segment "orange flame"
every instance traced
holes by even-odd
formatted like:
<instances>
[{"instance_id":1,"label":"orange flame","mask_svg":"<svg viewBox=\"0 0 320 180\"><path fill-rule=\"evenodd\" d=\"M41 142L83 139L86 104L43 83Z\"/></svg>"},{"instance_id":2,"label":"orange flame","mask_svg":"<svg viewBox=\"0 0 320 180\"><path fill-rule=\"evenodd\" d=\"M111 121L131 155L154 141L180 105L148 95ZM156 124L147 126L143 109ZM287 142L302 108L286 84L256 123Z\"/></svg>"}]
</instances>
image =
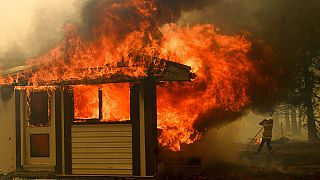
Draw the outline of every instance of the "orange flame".
<instances>
[{"instance_id":1,"label":"orange flame","mask_svg":"<svg viewBox=\"0 0 320 180\"><path fill-rule=\"evenodd\" d=\"M248 59L247 55L251 45L248 41L241 36L226 36L217 34L213 25L199 25L192 27L181 27L172 24L161 28L165 39L163 45L169 55L170 52L170 59L185 64L190 65L196 73L197 77L192 83L176 84L166 84L158 88L159 98L158 102L159 108L159 120L158 127L164 131L160 136L160 143L175 151L179 150L182 143L189 144L200 138L200 133L195 130L193 126L200 114L204 113L211 109L223 109L227 111L237 112L243 109L250 101L247 92L249 81L247 74L252 73L253 69Z\"/></svg>"},{"instance_id":2,"label":"orange flame","mask_svg":"<svg viewBox=\"0 0 320 180\"><path fill-rule=\"evenodd\" d=\"M129 120L130 118L129 84L121 83L116 84L109 84L98 86L92 86L84 85L74 86L74 117L76 120L95 119L99 119L99 101L102 101L102 106L101 111L102 119L100 120L107 122L116 121L120 121ZM101 89L102 95L101 99L99 99L98 90Z\"/></svg>"},{"instance_id":3,"label":"orange flame","mask_svg":"<svg viewBox=\"0 0 320 180\"><path fill-rule=\"evenodd\" d=\"M122 84L118 83L119 84L111 84L103 85L102 88L102 99L103 120L108 122L113 121L120 121L129 120L130 118L130 93L129 84L121 83Z\"/></svg>"},{"instance_id":4,"label":"orange flame","mask_svg":"<svg viewBox=\"0 0 320 180\"><path fill-rule=\"evenodd\" d=\"M74 86L74 118L77 119L99 119L99 105L98 90L98 86L86 86L82 85L80 86Z\"/></svg>"},{"instance_id":5,"label":"orange flame","mask_svg":"<svg viewBox=\"0 0 320 180\"><path fill-rule=\"evenodd\" d=\"M259 138L254 139L256 140L255 143L255 144L259 145L262 141L262 138L261 137Z\"/></svg>"},{"instance_id":6,"label":"orange flame","mask_svg":"<svg viewBox=\"0 0 320 180\"><path fill-rule=\"evenodd\" d=\"M179 151L182 144L189 144L201 138L201 133L193 127L200 115L214 109L222 109L228 112L237 112L242 110L251 102L248 93L249 77L255 77L259 78L256 71L248 57L251 46L250 42L240 35L231 36L219 34L213 24L201 24L190 26L180 26L176 24L163 24L156 5L154 1L128 0L115 3L110 6L101 8L100 16L96 20L101 24L92 28L90 32L93 38L83 39L78 26L70 24L65 25L66 39L58 44L46 54L35 59L30 59L27 63L33 68L36 64L39 68L28 77L28 84L34 86L47 82L99 77L107 77L120 71L111 67L124 57L128 68L122 68L121 73L130 76L145 76L144 62L139 62L143 66L133 66L137 63L131 54L140 53L173 61L190 66L197 77L193 82L179 83L165 83L158 85L158 126L160 130L159 143L163 146L174 151ZM99 87L87 86L75 86L75 118L93 118L99 116L97 93L100 87L104 92L102 100L104 109L103 116L103 121L125 120L129 118L129 85L104 85ZM128 15L121 14L123 8L138 16L131 21ZM14 79L2 79L1 82L13 82ZM106 67L102 70L98 67Z\"/></svg>"}]
</instances>

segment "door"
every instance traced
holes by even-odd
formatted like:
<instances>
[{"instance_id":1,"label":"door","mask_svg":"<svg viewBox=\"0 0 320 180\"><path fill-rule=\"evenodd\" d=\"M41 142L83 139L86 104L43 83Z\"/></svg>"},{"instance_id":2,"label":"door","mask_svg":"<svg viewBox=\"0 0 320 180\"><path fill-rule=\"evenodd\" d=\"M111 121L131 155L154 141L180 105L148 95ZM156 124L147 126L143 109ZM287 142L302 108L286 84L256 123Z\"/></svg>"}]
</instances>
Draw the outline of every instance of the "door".
<instances>
[{"instance_id":1,"label":"door","mask_svg":"<svg viewBox=\"0 0 320 180\"><path fill-rule=\"evenodd\" d=\"M24 152L24 166L26 169L45 170L54 170L56 156L55 129L55 111L54 92L48 91L26 91L24 98L24 120L24 150L21 151Z\"/></svg>"}]
</instances>

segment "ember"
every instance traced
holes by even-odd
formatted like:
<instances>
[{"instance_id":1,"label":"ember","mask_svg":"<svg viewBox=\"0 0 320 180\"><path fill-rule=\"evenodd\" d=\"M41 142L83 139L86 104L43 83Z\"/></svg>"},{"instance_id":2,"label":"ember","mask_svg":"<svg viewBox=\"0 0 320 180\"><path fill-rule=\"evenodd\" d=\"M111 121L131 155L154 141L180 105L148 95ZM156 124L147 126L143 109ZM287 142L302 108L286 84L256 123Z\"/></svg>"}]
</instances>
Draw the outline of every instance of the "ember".
<instances>
[{"instance_id":1,"label":"ember","mask_svg":"<svg viewBox=\"0 0 320 180\"><path fill-rule=\"evenodd\" d=\"M168 59L175 62L191 66L193 71L197 76L192 83L162 83L158 88L158 127L161 131L159 141L161 145L174 151L179 151L182 144L189 144L201 138L201 132L194 128L195 122L199 120L199 115L214 109L221 109L228 112L238 112L246 108L250 101L248 93L249 83L249 77L259 77L255 69L249 60L248 55L252 44L241 35L230 36L219 34L217 28L210 24L200 24L186 27L171 23L166 23L165 16L161 13L166 12L164 6L160 6L158 1L127 0L111 2L107 1L98 1L92 7L95 11L93 16L95 23L88 31L88 37L82 38L82 26L71 24L65 25L65 40L57 44L51 51L37 58L28 60L29 67L41 67L36 69L32 68L14 78L10 77L1 81L8 83L18 82L25 76L29 76L26 84L35 87L39 85L49 85L72 80L84 81L88 79L106 79L112 75L120 75L127 78L144 76L149 73L146 67L151 64L160 65L151 59L135 58L141 54L162 59ZM76 118L92 119L99 117L98 100L98 89L102 90L103 121L129 120L129 85L109 85L100 87L94 86L75 86L74 91ZM161 66L157 69L161 70Z\"/></svg>"}]
</instances>

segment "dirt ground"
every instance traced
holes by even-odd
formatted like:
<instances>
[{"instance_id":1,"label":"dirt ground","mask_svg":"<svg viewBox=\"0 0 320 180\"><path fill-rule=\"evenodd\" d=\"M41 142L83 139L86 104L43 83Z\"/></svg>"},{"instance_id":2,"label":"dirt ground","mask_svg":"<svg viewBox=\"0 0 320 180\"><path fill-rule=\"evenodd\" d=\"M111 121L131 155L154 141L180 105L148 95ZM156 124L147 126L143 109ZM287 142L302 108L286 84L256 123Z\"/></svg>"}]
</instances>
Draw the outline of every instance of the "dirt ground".
<instances>
[{"instance_id":1,"label":"dirt ground","mask_svg":"<svg viewBox=\"0 0 320 180\"><path fill-rule=\"evenodd\" d=\"M279 144L273 144L274 154L269 154L265 146L263 151L259 154L255 154L254 150L257 146L251 149L249 152L245 151L247 145L243 144L237 144L225 149L225 153L221 154L217 153L217 156L231 155L233 158L226 158L216 157L213 153L211 157L207 156L209 151L200 151L200 154L190 153L192 151L194 152L198 147L193 149L188 152L185 151L163 155L167 162L168 172L164 179L320 179L320 143L316 144L311 144L304 142L291 142L293 143ZM212 146L208 146L210 149Z\"/></svg>"}]
</instances>

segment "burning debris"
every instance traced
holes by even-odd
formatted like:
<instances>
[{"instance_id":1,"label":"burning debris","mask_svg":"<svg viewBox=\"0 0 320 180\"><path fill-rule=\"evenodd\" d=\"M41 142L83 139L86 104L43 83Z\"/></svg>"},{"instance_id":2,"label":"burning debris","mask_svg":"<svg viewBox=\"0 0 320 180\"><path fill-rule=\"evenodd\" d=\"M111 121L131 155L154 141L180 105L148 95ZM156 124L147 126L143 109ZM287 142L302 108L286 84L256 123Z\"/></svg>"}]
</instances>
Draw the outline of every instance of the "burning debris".
<instances>
[{"instance_id":1,"label":"burning debris","mask_svg":"<svg viewBox=\"0 0 320 180\"><path fill-rule=\"evenodd\" d=\"M101 115L105 121L114 121L128 118L129 107L120 96L129 96L121 92L128 92L128 85L115 87L99 86L86 86L87 85L102 84L109 82L135 82L152 78L159 82L158 93L158 129L160 129L159 143L163 146L174 151L179 151L181 144L189 144L201 138L203 127L195 129L195 123L203 120L199 118L205 114L215 114L217 109L227 113L239 113L250 105L252 94L256 94L254 86L265 87L272 90L274 86L270 78L263 76L251 61L251 42L241 35L230 36L219 34L218 28L210 24L200 24L189 26L180 26L173 23L177 18L183 9L188 9L188 7L178 8L179 2L175 3L154 0L150 1L132 0L116 1L108 0L94 1L88 1L83 10L83 24L66 24L65 29L65 39L59 43L47 53L33 59L29 59L25 69L21 70L17 76L11 76L9 72L3 74L2 84L10 84L35 88L47 86L86 84L75 88L75 105L80 111L75 113L75 117L90 118L100 116L96 109L89 109L91 105L96 103L97 93L91 93L90 88L97 89L108 89L106 94L102 94L103 98L107 99L116 104L103 104L103 106L111 106L119 110L113 113L103 111ZM171 77L175 77L175 70L177 66L185 70L182 80L188 79L193 82L173 83L161 83L165 80L169 82ZM220 123L210 115L209 127ZM80 92L86 92L85 97L81 96L81 101L88 103L85 107L78 99ZM95 101L89 104L87 100Z\"/></svg>"}]
</instances>

